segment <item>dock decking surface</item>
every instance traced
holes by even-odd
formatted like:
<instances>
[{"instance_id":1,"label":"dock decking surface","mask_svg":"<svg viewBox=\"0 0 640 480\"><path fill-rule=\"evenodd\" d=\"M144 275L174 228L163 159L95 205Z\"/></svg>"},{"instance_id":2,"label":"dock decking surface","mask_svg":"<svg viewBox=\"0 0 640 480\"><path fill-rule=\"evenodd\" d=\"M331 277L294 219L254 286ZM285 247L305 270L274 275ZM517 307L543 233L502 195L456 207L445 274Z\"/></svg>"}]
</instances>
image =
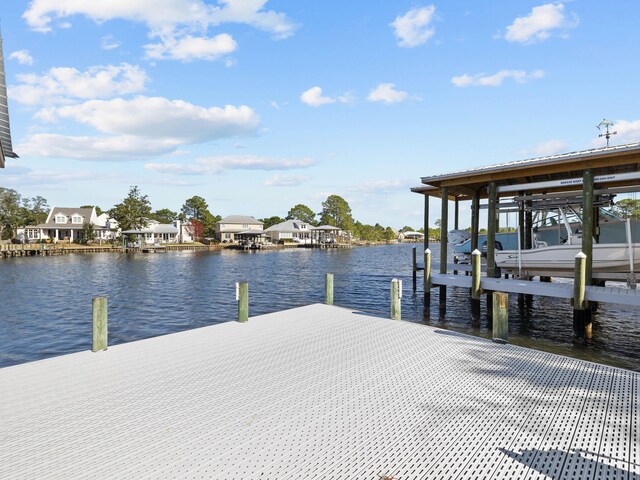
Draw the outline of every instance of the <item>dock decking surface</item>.
<instances>
[{"instance_id":1,"label":"dock decking surface","mask_svg":"<svg viewBox=\"0 0 640 480\"><path fill-rule=\"evenodd\" d=\"M383 319L336 307L313 305L253 318L246 324L232 322L111 347L106 352L84 352L0 369L0 478L201 478L234 479L379 479L384 476L400 480L434 478L505 478L640 479L640 374L477 338L413 323Z\"/></svg>"}]
</instances>

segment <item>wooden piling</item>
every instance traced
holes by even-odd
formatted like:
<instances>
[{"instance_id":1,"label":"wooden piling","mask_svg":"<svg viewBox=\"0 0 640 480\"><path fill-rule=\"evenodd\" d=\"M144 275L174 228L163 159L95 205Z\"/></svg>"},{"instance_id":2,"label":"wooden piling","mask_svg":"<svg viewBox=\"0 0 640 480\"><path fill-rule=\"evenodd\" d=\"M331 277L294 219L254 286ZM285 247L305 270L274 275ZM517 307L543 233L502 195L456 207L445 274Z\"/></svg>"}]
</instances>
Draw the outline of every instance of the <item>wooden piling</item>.
<instances>
[{"instance_id":1,"label":"wooden piling","mask_svg":"<svg viewBox=\"0 0 640 480\"><path fill-rule=\"evenodd\" d=\"M532 206L532 201L528 199L525 203L525 224L524 249L532 249L534 244L533 239L533 231L532 233L533 225L533 213L530 207Z\"/></svg>"},{"instance_id":2,"label":"wooden piling","mask_svg":"<svg viewBox=\"0 0 640 480\"><path fill-rule=\"evenodd\" d=\"M391 307L390 311L391 319L396 320L401 320L401 306L402 284L401 280L396 279L392 279L391 284Z\"/></svg>"},{"instance_id":3,"label":"wooden piling","mask_svg":"<svg viewBox=\"0 0 640 480\"><path fill-rule=\"evenodd\" d=\"M333 273L327 273L325 281L325 304L329 305L333 305L334 301L334 278Z\"/></svg>"},{"instance_id":4,"label":"wooden piling","mask_svg":"<svg viewBox=\"0 0 640 480\"><path fill-rule=\"evenodd\" d=\"M243 323L248 321L248 314L249 310L248 303L248 282L239 282L237 285L238 314L238 321Z\"/></svg>"},{"instance_id":5,"label":"wooden piling","mask_svg":"<svg viewBox=\"0 0 640 480\"><path fill-rule=\"evenodd\" d=\"M590 337L592 332L591 311L585 298L587 261L587 257L583 252L579 252L575 257L574 278L573 311L573 326L575 335L581 338L585 337Z\"/></svg>"},{"instance_id":6,"label":"wooden piling","mask_svg":"<svg viewBox=\"0 0 640 480\"><path fill-rule=\"evenodd\" d=\"M441 202L440 235L440 274L447 274L447 249L448 241L447 243L448 229L448 187L442 187L441 196Z\"/></svg>"},{"instance_id":7,"label":"wooden piling","mask_svg":"<svg viewBox=\"0 0 640 480\"><path fill-rule=\"evenodd\" d=\"M585 279L586 285L592 285L592 269L593 247L594 215L594 209L593 202L594 198L593 189L593 174L592 170L588 169L583 172L583 186L582 225L582 251L586 256Z\"/></svg>"},{"instance_id":8,"label":"wooden piling","mask_svg":"<svg viewBox=\"0 0 640 480\"><path fill-rule=\"evenodd\" d=\"M413 246L412 251L412 255L413 275L412 277L413 281L413 290L415 291L417 287L417 248Z\"/></svg>"},{"instance_id":9,"label":"wooden piling","mask_svg":"<svg viewBox=\"0 0 640 480\"><path fill-rule=\"evenodd\" d=\"M442 187L441 192L441 202L440 235L440 274L447 274L448 251L447 253L448 217L448 187ZM446 309L446 301L447 287L442 284L439 288L439 307L441 312L441 316L444 316L444 312Z\"/></svg>"},{"instance_id":10,"label":"wooden piling","mask_svg":"<svg viewBox=\"0 0 640 480\"><path fill-rule=\"evenodd\" d=\"M500 292L493 292L493 341L501 343L506 343L508 340L508 294Z\"/></svg>"},{"instance_id":11,"label":"wooden piling","mask_svg":"<svg viewBox=\"0 0 640 480\"><path fill-rule=\"evenodd\" d=\"M456 198L454 202L454 229L457 230L459 229L459 201L457 197Z\"/></svg>"},{"instance_id":12,"label":"wooden piling","mask_svg":"<svg viewBox=\"0 0 640 480\"><path fill-rule=\"evenodd\" d=\"M92 351L95 352L105 350L108 348L108 314L107 297L95 297L92 301Z\"/></svg>"},{"instance_id":13,"label":"wooden piling","mask_svg":"<svg viewBox=\"0 0 640 480\"><path fill-rule=\"evenodd\" d=\"M431 249L426 249L424 253L424 292L429 292L432 286L431 279Z\"/></svg>"},{"instance_id":14,"label":"wooden piling","mask_svg":"<svg viewBox=\"0 0 640 480\"><path fill-rule=\"evenodd\" d=\"M424 230L423 250L427 250L429 246L429 195L424 194L424 226L423 228Z\"/></svg>"},{"instance_id":15,"label":"wooden piling","mask_svg":"<svg viewBox=\"0 0 640 480\"><path fill-rule=\"evenodd\" d=\"M430 309L430 304L431 286L432 288L431 279L431 250L427 248L424 252L424 280L423 284L424 296L424 309L427 313Z\"/></svg>"},{"instance_id":16,"label":"wooden piling","mask_svg":"<svg viewBox=\"0 0 640 480\"><path fill-rule=\"evenodd\" d=\"M496 223L497 211L497 190L495 182L490 182L488 192L489 199L488 200L487 240L487 278L495 278L495 240L497 221Z\"/></svg>"},{"instance_id":17,"label":"wooden piling","mask_svg":"<svg viewBox=\"0 0 640 480\"><path fill-rule=\"evenodd\" d=\"M480 286L481 274L481 252L476 248L471 255L472 276L471 299L471 304L472 318L477 321L480 316L480 300L482 293Z\"/></svg>"},{"instance_id":18,"label":"wooden piling","mask_svg":"<svg viewBox=\"0 0 640 480\"><path fill-rule=\"evenodd\" d=\"M472 207L471 230L471 251L478 249L479 224L479 218L480 196L480 191L478 190L474 192L472 200Z\"/></svg>"}]
</instances>

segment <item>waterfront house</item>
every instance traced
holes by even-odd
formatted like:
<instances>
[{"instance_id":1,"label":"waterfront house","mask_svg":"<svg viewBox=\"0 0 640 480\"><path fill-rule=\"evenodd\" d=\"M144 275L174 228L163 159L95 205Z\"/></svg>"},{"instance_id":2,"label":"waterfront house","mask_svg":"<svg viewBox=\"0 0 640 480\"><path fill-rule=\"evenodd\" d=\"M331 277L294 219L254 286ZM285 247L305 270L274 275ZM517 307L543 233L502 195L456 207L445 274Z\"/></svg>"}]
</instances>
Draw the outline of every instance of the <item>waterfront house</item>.
<instances>
[{"instance_id":1,"label":"waterfront house","mask_svg":"<svg viewBox=\"0 0 640 480\"><path fill-rule=\"evenodd\" d=\"M307 244L312 242L314 227L308 223L295 219L291 219L272 226L266 229L265 232L270 240L274 243L282 242L291 242Z\"/></svg>"},{"instance_id":2,"label":"waterfront house","mask_svg":"<svg viewBox=\"0 0 640 480\"><path fill-rule=\"evenodd\" d=\"M193 229L190 223L183 223L178 219L172 224L162 224L154 220L148 220L147 224L144 228L127 230L120 232L124 235L135 235L145 244L151 244L190 243L194 241L193 234Z\"/></svg>"},{"instance_id":3,"label":"waterfront house","mask_svg":"<svg viewBox=\"0 0 640 480\"><path fill-rule=\"evenodd\" d=\"M252 216L230 215L215 223L215 231L217 240L226 243L232 243L238 240L237 235L241 236L253 233L259 235L264 231L262 222L256 219Z\"/></svg>"},{"instance_id":4,"label":"waterfront house","mask_svg":"<svg viewBox=\"0 0 640 480\"><path fill-rule=\"evenodd\" d=\"M45 240L49 240L54 242L63 241L75 242L82 239L84 225L89 224L93 225L95 240L102 241L109 240L115 237L117 225L112 225L113 220L109 219L108 215L104 214L98 217L94 208L72 208L52 207L44 223L33 226L27 226L18 229L17 234L18 239L26 243L31 243Z\"/></svg>"}]
</instances>

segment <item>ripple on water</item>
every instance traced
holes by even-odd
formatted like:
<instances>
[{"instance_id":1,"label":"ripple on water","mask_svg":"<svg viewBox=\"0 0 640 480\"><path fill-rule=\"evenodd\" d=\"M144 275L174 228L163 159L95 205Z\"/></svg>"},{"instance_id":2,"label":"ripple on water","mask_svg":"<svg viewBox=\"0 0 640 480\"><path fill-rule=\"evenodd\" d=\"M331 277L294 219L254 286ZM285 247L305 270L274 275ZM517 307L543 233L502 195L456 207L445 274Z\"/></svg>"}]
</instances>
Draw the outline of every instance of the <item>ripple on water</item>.
<instances>
[{"instance_id":1,"label":"ripple on water","mask_svg":"<svg viewBox=\"0 0 640 480\"><path fill-rule=\"evenodd\" d=\"M425 318L421 278L416 292L412 291L411 244L385 246L327 250L294 249L265 252L171 252L163 254L76 254L53 257L31 257L7 259L0 262L0 285L4 300L0 305L0 367L88 349L91 341L91 297L108 295L110 344L117 344L232 320L236 318L235 282L247 280L250 285L250 315L256 315L324 301L324 273L334 272L335 304L382 316L389 315L390 279L403 279L403 319L489 337L488 321L485 317L478 328L471 323L467 289L448 288L447 314L441 319L438 310L438 288L432 291L431 310ZM538 297L527 303L518 302L517 295L510 295L510 341L526 346L640 370L640 322L637 308L602 304L594 318L594 339L587 343L574 343L572 337L572 311L568 301ZM437 246L432 247L434 259L439 255Z\"/></svg>"}]
</instances>

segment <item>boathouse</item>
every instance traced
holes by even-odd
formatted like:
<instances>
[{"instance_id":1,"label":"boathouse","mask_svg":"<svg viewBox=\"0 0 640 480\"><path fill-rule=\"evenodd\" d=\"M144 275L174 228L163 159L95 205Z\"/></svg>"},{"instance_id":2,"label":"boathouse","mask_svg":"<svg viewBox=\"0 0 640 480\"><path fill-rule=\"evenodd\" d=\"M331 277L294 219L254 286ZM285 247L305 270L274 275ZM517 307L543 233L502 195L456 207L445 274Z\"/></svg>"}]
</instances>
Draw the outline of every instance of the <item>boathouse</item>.
<instances>
[{"instance_id":1,"label":"boathouse","mask_svg":"<svg viewBox=\"0 0 640 480\"><path fill-rule=\"evenodd\" d=\"M496 234L499 229L499 212L518 212L518 246L521 251L534 247L532 221L534 211L564 205L571 205L580 214L582 222L581 250L586 256L585 282L587 286L596 284L604 279L615 279L614 273L603 276L594 275L592 266L594 245L600 241L599 208L613 204L614 195L640 191L640 142L624 145L573 152L490 165L448 173L422 177L422 185L410 190L424 196L424 227L427 232L430 217L429 206L430 197L442 198L441 210L439 214L441 234L440 247L440 274L446 274L448 254L447 236L450 226L448 222L450 201L454 206L454 230L459 228L459 202L471 202L471 251L478 249L480 208L487 208L486 278L497 278L500 274L495 263ZM446 284L440 284L441 301L446 295ZM425 251L429 245L429 239L425 235L424 242ZM631 268L633 274L633 260Z\"/></svg>"}]
</instances>

